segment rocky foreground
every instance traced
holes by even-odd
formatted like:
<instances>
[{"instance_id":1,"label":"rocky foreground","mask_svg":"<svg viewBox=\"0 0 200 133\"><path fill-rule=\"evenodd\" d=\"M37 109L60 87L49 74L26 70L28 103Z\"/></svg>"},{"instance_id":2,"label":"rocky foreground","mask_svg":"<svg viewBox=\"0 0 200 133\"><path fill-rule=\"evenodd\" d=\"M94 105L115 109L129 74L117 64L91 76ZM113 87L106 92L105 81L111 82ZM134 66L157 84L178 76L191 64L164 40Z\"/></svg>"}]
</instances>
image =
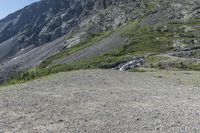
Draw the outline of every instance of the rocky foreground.
<instances>
[{"instance_id":1,"label":"rocky foreground","mask_svg":"<svg viewBox=\"0 0 200 133\"><path fill-rule=\"evenodd\" d=\"M166 71L158 72L136 73L122 72L111 70L86 70L84 71L76 71L64 73L61 73L23 84L0 88L0 132L86 132L131 132L189 132L198 132L200 129L199 121L200 91L200 72L194 72Z\"/></svg>"}]
</instances>

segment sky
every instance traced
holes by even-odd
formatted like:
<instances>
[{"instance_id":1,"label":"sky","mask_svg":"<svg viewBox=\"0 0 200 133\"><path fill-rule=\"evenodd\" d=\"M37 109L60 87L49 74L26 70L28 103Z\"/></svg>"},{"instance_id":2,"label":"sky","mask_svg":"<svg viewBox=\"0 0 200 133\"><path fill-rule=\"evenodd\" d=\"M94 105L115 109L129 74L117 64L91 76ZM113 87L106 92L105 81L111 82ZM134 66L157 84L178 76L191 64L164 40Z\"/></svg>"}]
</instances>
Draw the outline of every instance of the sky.
<instances>
[{"instance_id":1,"label":"sky","mask_svg":"<svg viewBox=\"0 0 200 133\"><path fill-rule=\"evenodd\" d=\"M30 4L34 2L38 1L40 0L0 0L0 19L4 18L5 17L11 13L12 13Z\"/></svg>"}]
</instances>

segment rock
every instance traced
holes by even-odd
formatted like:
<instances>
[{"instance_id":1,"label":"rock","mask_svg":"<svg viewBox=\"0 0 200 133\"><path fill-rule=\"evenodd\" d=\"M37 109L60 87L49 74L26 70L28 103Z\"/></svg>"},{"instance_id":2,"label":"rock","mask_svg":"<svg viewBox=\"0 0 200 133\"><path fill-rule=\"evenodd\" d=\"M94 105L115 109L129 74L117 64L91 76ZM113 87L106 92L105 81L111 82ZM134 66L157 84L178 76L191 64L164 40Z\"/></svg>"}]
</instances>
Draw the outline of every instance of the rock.
<instances>
[{"instance_id":1,"label":"rock","mask_svg":"<svg viewBox=\"0 0 200 133\"><path fill-rule=\"evenodd\" d=\"M140 57L136 58L135 58L126 62L119 65L114 69L121 71L125 71L129 69L132 69L140 67L144 65L144 58L138 58Z\"/></svg>"},{"instance_id":2,"label":"rock","mask_svg":"<svg viewBox=\"0 0 200 133\"><path fill-rule=\"evenodd\" d=\"M86 33L84 32L82 32L70 38L66 38L66 42L65 40L63 44L62 44L64 48L69 48L75 45L76 45L82 41L84 41L87 37Z\"/></svg>"}]
</instances>

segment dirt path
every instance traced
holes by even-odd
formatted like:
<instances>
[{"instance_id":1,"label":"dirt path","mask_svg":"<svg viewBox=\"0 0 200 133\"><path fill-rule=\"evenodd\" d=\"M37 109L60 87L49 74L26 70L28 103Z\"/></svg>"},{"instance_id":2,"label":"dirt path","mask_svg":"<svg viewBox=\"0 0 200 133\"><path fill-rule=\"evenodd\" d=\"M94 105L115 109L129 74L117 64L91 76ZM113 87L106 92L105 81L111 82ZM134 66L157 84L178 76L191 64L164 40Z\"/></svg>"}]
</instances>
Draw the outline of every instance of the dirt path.
<instances>
[{"instance_id":1,"label":"dirt path","mask_svg":"<svg viewBox=\"0 0 200 133\"><path fill-rule=\"evenodd\" d=\"M41 132L74 132L95 132L99 133L106 132L122 132L126 133L141 132L198 132L200 128L199 122L200 92L200 72L169 72L165 71L161 72L145 73L135 73L121 72L110 70L87 70L85 71L78 71L63 73L61 73L35 81L29 82L24 84L6 87L0 89L0 132L34 132L32 133Z\"/></svg>"},{"instance_id":2,"label":"dirt path","mask_svg":"<svg viewBox=\"0 0 200 133\"><path fill-rule=\"evenodd\" d=\"M172 52L160 54L157 55L159 56L169 58L170 60L177 61L175 60L180 61L187 61L200 63L200 59L199 58L195 58L187 57L189 58L176 56L174 55L183 53L192 52L190 51L183 51L181 52Z\"/></svg>"}]
</instances>

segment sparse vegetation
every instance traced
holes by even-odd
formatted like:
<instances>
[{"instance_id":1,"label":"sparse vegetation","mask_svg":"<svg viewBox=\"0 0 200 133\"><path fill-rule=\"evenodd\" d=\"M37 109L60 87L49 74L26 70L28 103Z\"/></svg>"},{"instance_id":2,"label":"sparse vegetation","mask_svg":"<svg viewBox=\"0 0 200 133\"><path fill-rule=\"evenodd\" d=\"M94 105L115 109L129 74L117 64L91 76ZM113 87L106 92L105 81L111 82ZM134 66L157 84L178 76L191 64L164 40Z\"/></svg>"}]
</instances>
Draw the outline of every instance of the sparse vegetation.
<instances>
[{"instance_id":1,"label":"sparse vegetation","mask_svg":"<svg viewBox=\"0 0 200 133\"><path fill-rule=\"evenodd\" d=\"M200 70L200 65L187 63L180 61L181 62L174 61L170 61L167 57L157 56L156 54L171 50L173 49L172 44L174 37L174 30L180 33L179 28L175 29L172 27L178 24L174 22L170 24L169 28L165 29L162 27L156 26L158 27L140 27L140 20L136 20L131 22L125 26L123 26L113 32L119 32L123 36L129 38L129 43L125 46L114 51L98 57L94 57L90 59L74 62L70 64L53 65L49 66L55 60L61 59L87 47L88 47L104 38L108 37L112 32L108 32L97 35L91 37L87 40L69 49L64 50L64 51L49 58L42 63L39 67L35 68L23 73L16 76L10 81L8 83L10 84L18 82L24 82L51 74L66 71L78 70L83 69L92 69L101 68L106 69L114 67L122 62L129 60L135 57L142 56L146 56L145 63L145 67L153 68L158 69L168 69L170 68L178 70ZM143 68L138 70L129 70L134 72L137 71L143 71Z\"/></svg>"},{"instance_id":2,"label":"sparse vegetation","mask_svg":"<svg viewBox=\"0 0 200 133\"><path fill-rule=\"evenodd\" d=\"M119 32L124 36L128 37L130 40L129 44L125 46L110 53L108 53L102 56L91 58L92 59L83 60L69 64L55 65L56 66L46 67L48 66L55 60L60 59L66 56L68 56L78 51L87 47L104 38L109 36L111 32L107 32L99 35L94 36L90 38L86 41L79 44L56 55L51 57L46 60L38 67L18 75L13 78L14 79L8 82L10 83L21 82L30 80L35 79L39 77L46 76L50 74L55 73L66 71L77 70L82 69L86 69L105 68L103 69L111 68L124 61L128 60L137 56L142 56L145 54L162 52L168 50L172 47L168 44L171 44L171 39L167 36L165 36L165 33L159 33L151 28L145 27L147 28L141 28L139 24L139 20L133 21L135 22L130 23L126 26L124 26L114 32Z\"/></svg>"},{"instance_id":3,"label":"sparse vegetation","mask_svg":"<svg viewBox=\"0 0 200 133\"><path fill-rule=\"evenodd\" d=\"M199 64L193 63L195 64L191 64L187 67L191 70L198 71L200 71L200 64Z\"/></svg>"},{"instance_id":4,"label":"sparse vegetation","mask_svg":"<svg viewBox=\"0 0 200 133\"><path fill-rule=\"evenodd\" d=\"M77 45L73 46L72 48L66 49L59 53L46 59L46 60L41 63L39 67L42 68L44 68L51 64L54 60L60 59L62 58L70 55L77 52L78 51L90 46L97 42L98 42L104 38L108 37L112 32L113 31L110 31L106 32L90 36L89 38L82 42Z\"/></svg>"}]
</instances>

